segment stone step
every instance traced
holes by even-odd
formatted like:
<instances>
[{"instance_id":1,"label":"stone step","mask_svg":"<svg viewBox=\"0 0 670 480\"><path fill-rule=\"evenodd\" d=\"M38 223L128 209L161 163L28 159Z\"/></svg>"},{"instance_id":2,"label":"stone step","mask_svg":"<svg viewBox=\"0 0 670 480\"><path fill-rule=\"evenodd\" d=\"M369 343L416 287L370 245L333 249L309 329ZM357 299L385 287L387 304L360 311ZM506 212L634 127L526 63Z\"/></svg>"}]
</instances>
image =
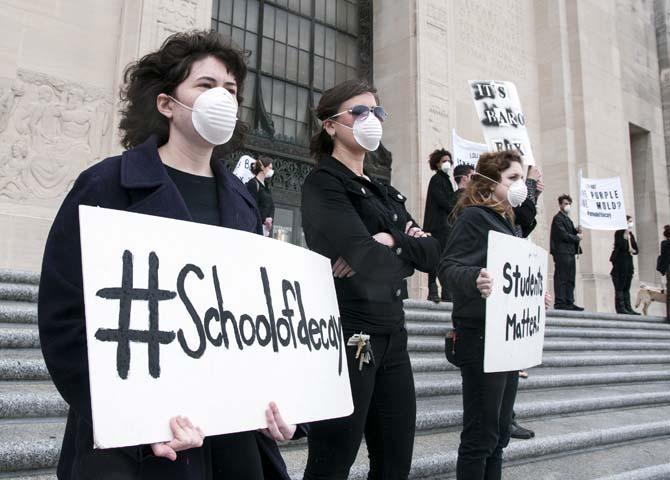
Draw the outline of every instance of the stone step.
<instances>
[{"instance_id":1,"label":"stone step","mask_svg":"<svg viewBox=\"0 0 670 480\"><path fill-rule=\"evenodd\" d=\"M0 269L0 283L16 283L38 285L39 283L40 277L39 273L25 271L5 269Z\"/></svg>"},{"instance_id":2,"label":"stone step","mask_svg":"<svg viewBox=\"0 0 670 480\"><path fill-rule=\"evenodd\" d=\"M551 318L592 319L620 321L630 321L656 323L663 323L666 317L660 316L655 316L633 315L610 313L594 312L586 311L580 312L549 309L546 315ZM406 314L411 311L426 312L442 312L442 314L451 312L452 308L452 303L441 303L437 304L423 300L409 299L404 301L405 310Z\"/></svg>"},{"instance_id":3,"label":"stone step","mask_svg":"<svg viewBox=\"0 0 670 480\"><path fill-rule=\"evenodd\" d=\"M647 382L670 381L670 371L665 364L662 369L657 366L639 365L611 367L551 368L532 370L529 379L522 379L519 384L519 390L529 390L583 386L591 385L636 384ZM414 375L416 393L418 397L428 397L461 394L461 379L459 371L444 371L442 372L432 372L418 373Z\"/></svg>"},{"instance_id":4,"label":"stone step","mask_svg":"<svg viewBox=\"0 0 670 480\"><path fill-rule=\"evenodd\" d=\"M615 339L619 338L640 339L670 339L670 323L668 328L663 330L657 329L652 330L628 328L579 328L547 326L545 330L545 337L565 337ZM407 334L419 336L439 336L443 338L448 331L452 329L451 325L443 322L425 321L406 321Z\"/></svg>"},{"instance_id":5,"label":"stone step","mask_svg":"<svg viewBox=\"0 0 670 480\"><path fill-rule=\"evenodd\" d=\"M648 467L643 467L633 470L628 470L622 473L600 477L596 480L666 480L670 478L670 463L667 463ZM646 460L647 454L651 449L647 442L635 445L632 447L644 447L639 449L646 454L641 456ZM628 469L635 462L636 458L626 462ZM666 443L664 446L666 452L670 451L670 446ZM632 451L639 456L638 448ZM616 458L621 458L616 454L619 452L614 452ZM653 449L656 446L654 442ZM631 449L629 448L627 454Z\"/></svg>"},{"instance_id":6,"label":"stone step","mask_svg":"<svg viewBox=\"0 0 670 480\"><path fill-rule=\"evenodd\" d=\"M41 380L51 380L40 350L32 348L33 349L13 349L1 351L0 360L0 381Z\"/></svg>"},{"instance_id":7,"label":"stone step","mask_svg":"<svg viewBox=\"0 0 670 480\"><path fill-rule=\"evenodd\" d=\"M0 418L4 419L15 418L48 417L65 417L69 408L51 382L34 382L22 381L20 382L0 382Z\"/></svg>"},{"instance_id":8,"label":"stone step","mask_svg":"<svg viewBox=\"0 0 670 480\"><path fill-rule=\"evenodd\" d=\"M40 348L39 334L37 325L31 324L19 325L21 324L0 323L0 356L6 353L1 349L30 348Z\"/></svg>"},{"instance_id":9,"label":"stone step","mask_svg":"<svg viewBox=\"0 0 670 480\"><path fill-rule=\"evenodd\" d=\"M670 340L631 340L633 341L619 340L580 339L565 339L547 338L544 343L544 352L563 351L588 351L611 350L645 350L656 353L667 352L670 350ZM444 352L444 339L439 337L429 337L413 336L408 339L408 350L411 352Z\"/></svg>"},{"instance_id":10,"label":"stone step","mask_svg":"<svg viewBox=\"0 0 670 480\"><path fill-rule=\"evenodd\" d=\"M670 382L651 382L636 386L634 391L627 385L594 386L539 390L519 390L515 404L516 417L524 424L531 418L546 417L584 412L658 405L670 405ZM450 396L426 397L417 399L417 430L444 429L452 427L462 428L462 398L460 394Z\"/></svg>"},{"instance_id":11,"label":"stone step","mask_svg":"<svg viewBox=\"0 0 670 480\"><path fill-rule=\"evenodd\" d=\"M561 455L521 464L506 466L503 471L503 479L527 479L560 480L564 479L577 480L591 480L598 476L600 480L635 480L650 479L667 480L670 476L670 464L649 466L647 465L666 460L670 454L670 436L647 440L642 440L609 446L609 448L590 450L583 452L573 452L569 455Z\"/></svg>"},{"instance_id":12,"label":"stone step","mask_svg":"<svg viewBox=\"0 0 670 480\"><path fill-rule=\"evenodd\" d=\"M37 324L37 304L28 302L6 301L0 301L0 322L14 324Z\"/></svg>"},{"instance_id":13,"label":"stone step","mask_svg":"<svg viewBox=\"0 0 670 480\"><path fill-rule=\"evenodd\" d=\"M523 425L536 431L536 438L529 440L513 440L505 451L506 462L526 462L540 459L549 455L582 453L616 445L623 446L639 440L654 441L670 435L670 406L653 406L647 407L626 409L538 419ZM430 432L416 437L410 478L443 478L454 474L456 463L456 451L458 446L460 432L456 429L442 432ZM286 449L282 450L292 479L301 479L308 451L304 446ZM365 479L368 471L367 451L363 441L349 479ZM667 460L666 456L655 459L657 464ZM526 476L518 478L543 478L534 476ZM567 476L558 478L572 478Z\"/></svg>"},{"instance_id":14,"label":"stone step","mask_svg":"<svg viewBox=\"0 0 670 480\"><path fill-rule=\"evenodd\" d=\"M38 294L38 286L33 284L23 283L0 283L0 300L9 301L37 302Z\"/></svg>"},{"instance_id":15,"label":"stone step","mask_svg":"<svg viewBox=\"0 0 670 480\"><path fill-rule=\"evenodd\" d=\"M544 355L542 364L533 368L533 371L546 367L575 367L586 366L656 364L661 368L661 364L666 364L666 368L670 368L670 353L647 354L643 351L626 351L622 352L612 351L613 352L592 355L581 352L563 352L559 355L551 354ZM447 361L443 351L439 352L412 352L411 357L413 372L446 371L454 371L459 369Z\"/></svg>"},{"instance_id":16,"label":"stone step","mask_svg":"<svg viewBox=\"0 0 670 480\"><path fill-rule=\"evenodd\" d=\"M0 424L0 472L19 472L23 470L50 469L56 466L65 425L63 418L55 419L40 419L36 421L25 420L19 421L5 421Z\"/></svg>"},{"instance_id":17,"label":"stone step","mask_svg":"<svg viewBox=\"0 0 670 480\"><path fill-rule=\"evenodd\" d=\"M55 469L41 469L35 470L18 472L0 473L0 479L5 480L57 480L56 472Z\"/></svg>"}]
</instances>

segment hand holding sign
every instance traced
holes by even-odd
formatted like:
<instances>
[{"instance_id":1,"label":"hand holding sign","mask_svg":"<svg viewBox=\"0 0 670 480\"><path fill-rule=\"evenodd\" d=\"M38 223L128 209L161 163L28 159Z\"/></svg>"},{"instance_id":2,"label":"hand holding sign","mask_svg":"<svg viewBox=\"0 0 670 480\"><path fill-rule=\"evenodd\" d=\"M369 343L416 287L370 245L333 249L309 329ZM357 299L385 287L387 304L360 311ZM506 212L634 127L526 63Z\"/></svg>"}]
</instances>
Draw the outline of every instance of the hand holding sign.
<instances>
[{"instance_id":1,"label":"hand holding sign","mask_svg":"<svg viewBox=\"0 0 670 480\"><path fill-rule=\"evenodd\" d=\"M287 424L282 417L275 402L271 402L266 412L266 416L268 428L260 430L264 435L276 441L287 441L292 439L295 433L297 426L294 424Z\"/></svg>"},{"instance_id":2,"label":"hand holding sign","mask_svg":"<svg viewBox=\"0 0 670 480\"><path fill-rule=\"evenodd\" d=\"M481 294L482 298L487 298L491 293L493 285L493 279L489 272L485 269L481 269L476 281L477 287Z\"/></svg>"},{"instance_id":3,"label":"hand holding sign","mask_svg":"<svg viewBox=\"0 0 670 480\"><path fill-rule=\"evenodd\" d=\"M151 445L153 453L156 457L163 457L175 462L177 458L177 452L194 448L201 447L205 436L202 430L198 426L193 426L191 422L187 417L177 416L170 419L170 425L174 438L168 442L155 443Z\"/></svg>"}]
</instances>

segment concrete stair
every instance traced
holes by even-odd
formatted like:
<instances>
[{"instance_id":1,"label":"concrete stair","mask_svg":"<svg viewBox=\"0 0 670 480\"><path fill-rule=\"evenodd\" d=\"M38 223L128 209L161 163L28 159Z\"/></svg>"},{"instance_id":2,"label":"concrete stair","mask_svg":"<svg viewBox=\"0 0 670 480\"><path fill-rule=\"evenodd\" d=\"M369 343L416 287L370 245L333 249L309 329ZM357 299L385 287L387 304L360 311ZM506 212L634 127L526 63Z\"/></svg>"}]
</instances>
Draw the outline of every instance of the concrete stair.
<instances>
[{"instance_id":1,"label":"concrete stair","mask_svg":"<svg viewBox=\"0 0 670 480\"><path fill-rule=\"evenodd\" d=\"M505 479L586 479L613 480L670 479L670 326L660 318L578 312L552 311L548 315L546 346L542 366L532 369L528 380L522 379L515 409L520 423L536 431L536 438L526 441L514 440L506 450ZM51 383L39 349L36 305L38 276L30 273L0 270L0 478L52 480L62 437L67 406ZM411 478L454 479L462 411L460 372L444 358L444 335L450 326L450 305L411 300L406 302L406 319L417 394L417 433ZM305 440L281 446L292 477L301 478L307 453ZM364 441L350 478L367 478L367 454Z\"/></svg>"}]
</instances>

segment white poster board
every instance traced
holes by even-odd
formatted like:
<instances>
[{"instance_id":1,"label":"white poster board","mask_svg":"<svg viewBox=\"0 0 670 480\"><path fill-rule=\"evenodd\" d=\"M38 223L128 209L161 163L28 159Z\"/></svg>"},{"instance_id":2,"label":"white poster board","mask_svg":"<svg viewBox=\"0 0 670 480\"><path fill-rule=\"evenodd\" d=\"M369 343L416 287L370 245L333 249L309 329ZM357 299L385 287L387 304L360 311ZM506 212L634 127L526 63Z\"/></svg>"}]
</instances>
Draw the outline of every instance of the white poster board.
<instances>
[{"instance_id":1,"label":"white poster board","mask_svg":"<svg viewBox=\"0 0 670 480\"><path fill-rule=\"evenodd\" d=\"M527 239L523 239L490 230L488 238L487 271L492 275L493 281L492 291L486 302L486 318L484 364L484 373L510 371L529 368L542 363L542 357L546 319L544 296L547 288L548 268L548 252Z\"/></svg>"},{"instance_id":2,"label":"white poster board","mask_svg":"<svg viewBox=\"0 0 670 480\"><path fill-rule=\"evenodd\" d=\"M480 155L490 151L488 145L474 142L462 138L457 134L455 129L452 129L452 141L453 161L454 167L461 165L469 165L476 169L476 166Z\"/></svg>"},{"instance_id":3,"label":"white poster board","mask_svg":"<svg viewBox=\"0 0 670 480\"><path fill-rule=\"evenodd\" d=\"M150 443L172 439L168 420L175 415L186 415L208 435L245 431L266 427L265 411L270 401L275 401L287 423L300 423L350 415L353 407L337 301L329 259L305 249L245 232L188 222L80 205L81 243L94 442L98 449Z\"/></svg>"},{"instance_id":4,"label":"white poster board","mask_svg":"<svg viewBox=\"0 0 670 480\"><path fill-rule=\"evenodd\" d=\"M526 118L522 110L520 101L516 87L512 82L502 81L470 80L469 84L479 119L482 125L484 137L491 151L499 151L516 149L520 152L525 166L535 165L534 159L526 127Z\"/></svg>"},{"instance_id":5,"label":"white poster board","mask_svg":"<svg viewBox=\"0 0 670 480\"><path fill-rule=\"evenodd\" d=\"M237 165L233 171L233 174L239 178L245 184L254 177L251 168L256 161L254 158L248 155L243 155L238 161Z\"/></svg>"},{"instance_id":6,"label":"white poster board","mask_svg":"<svg viewBox=\"0 0 670 480\"><path fill-rule=\"evenodd\" d=\"M600 179L587 178L581 177L580 171L580 202L579 214L581 227L594 230L613 230L628 229L627 223L623 192L620 177L616 177Z\"/></svg>"}]
</instances>

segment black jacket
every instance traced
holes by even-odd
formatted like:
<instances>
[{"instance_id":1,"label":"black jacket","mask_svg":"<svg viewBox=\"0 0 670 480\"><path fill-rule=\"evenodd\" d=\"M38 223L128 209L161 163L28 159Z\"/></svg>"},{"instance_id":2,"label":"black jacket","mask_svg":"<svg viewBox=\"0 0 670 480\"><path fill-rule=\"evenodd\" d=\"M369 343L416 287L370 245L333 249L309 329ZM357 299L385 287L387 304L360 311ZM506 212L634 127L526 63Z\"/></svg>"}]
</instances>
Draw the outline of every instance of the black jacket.
<instances>
[{"instance_id":1,"label":"black jacket","mask_svg":"<svg viewBox=\"0 0 670 480\"><path fill-rule=\"evenodd\" d=\"M449 217L453 208L457 201L458 197L452 186L449 175L439 169L432 177L429 183L427 191L423 226L425 231L430 233L437 237L447 234L451 227Z\"/></svg>"},{"instance_id":2,"label":"black jacket","mask_svg":"<svg viewBox=\"0 0 670 480\"><path fill-rule=\"evenodd\" d=\"M306 178L302 191L302 219L306 242L309 248L331 259L332 264L341 256L357 274L349 278L334 279L344 328L363 330L367 333L392 333L403 325L403 299L407 297L405 278L413 274L415 268L427 272L434 269L440 254L439 242L433 237L414 238L404 234L407 221L417 225L405 208L406 197L391 186L358 176L333 157L322 157L317 167ZM396 246L391 249L375 241L371 236L381 232L392 234Z\"/></svg>"},{"instance_id":3,"label":"black jacket","mask_svg":"<svg viewBox=\"0 0 670 480\"><path fill-rule=\"evenodd\" d=\"M660 255L657 264L658 270L662 275L666 274L670 265L670 240L662 240L660 247Z\"/></svg>"},{"instance_id":4,"label":"black jacket","mask_svg":"<svg viewBox=\"0 0 670 480\"><path fill-rule=\"evenodd\" d=\"M515 231L512 224L493 209L483 206L469 206L464 208L454 225L438 269L440 278L445 278L449 290L453 298L452 320L455 327L482 330L485 324L486 302L477 288L476 281L482 268L486 267L487 261L488 239L488 232L492 230L515 236Z\"/></svg>"},{"instance_id":5,"label":"black jacket","mask_svg":"<svg viewBox=\"0 0 670 480\"><path fill-rule=\"evenodd\" d=\"M265 185L261 183L258 179L254 177L248 181L246 185L248 190L255 199L263 222L267 218L274 218L275 212L275 207L270 189Z\"/></svg>"},{"instance_id":6,"label":"black jacket","mask_svg":"<svg viewBox=\"0 0 670 480\"><path fill-rule=\"evenodd\" d=\"M555 255L563 254L574 255L580 253L579 245L580 239L577 235L577 230L569 216L559 212L553 218L550 236L550 254Z\"/></svg>"},{"instance_id":7,"label":"black jacket","mask_svg":"<svg viewBox=\"0 0 670 480\"><path fill-rule=\"evenodd\" d=\"M147 448L141 446L93 451L92 427L82 279L78 208L81 204L115 209L189 221L191 217L180 194L159 158L155 138L150 138L147 142L119 156L106 159L81 173L59 210L48 236L44 253L38 300L38 319L42 352L51 377L60 393L70 407L58 468L58 478L64 480L78 480L95 468L123 471L123 478L131 480L211 480L211 437L206 438L204 447L179 452L176 462L153 457ZM221 226L250 232L261 233L260 218L253 199L239 179L228 172L220 161L213 161L212 166L217 182ZM269 458L269 462L279 467L281 458ZM261 451L273 456L271 449L261 447Z\"/></svg>"},{"instance_id":8,"label":"black jacket","mask_svg":"<svg viewBox=\"0 0 670 480\"><path fill-rule=\"evenodd\" d=\"M610 260L613 266L611 273L613 274L620 273L628 273L632 275L634 272L634 268L633 259L629 249L633 249L633 255L637 255L639 252L637 243L634 235L630 232L630 242L623 237L626 230L619 230L615 232L614 239L614 245Z\"/></svg>"}]
</instances>

